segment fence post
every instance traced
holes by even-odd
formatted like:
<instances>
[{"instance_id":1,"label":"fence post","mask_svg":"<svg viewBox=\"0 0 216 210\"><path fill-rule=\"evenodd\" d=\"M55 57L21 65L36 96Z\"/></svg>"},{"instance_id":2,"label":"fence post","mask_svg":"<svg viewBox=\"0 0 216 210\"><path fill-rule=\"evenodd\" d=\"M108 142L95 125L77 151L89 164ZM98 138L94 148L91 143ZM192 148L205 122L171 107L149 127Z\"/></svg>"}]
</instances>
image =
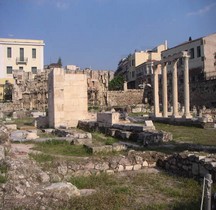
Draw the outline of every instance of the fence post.
<instances>
[{"instance_id":1,"label":"fence post","mask_svg":"<svg viewBox=\"0 0 216 210\"><path fill-rule=\"evenodd\" d=\"M205 177L205 184L206 188L205 193L205 210L211 210L211 190L212 178L211 174L206 174Z\"/></svg>"}]
</instances>

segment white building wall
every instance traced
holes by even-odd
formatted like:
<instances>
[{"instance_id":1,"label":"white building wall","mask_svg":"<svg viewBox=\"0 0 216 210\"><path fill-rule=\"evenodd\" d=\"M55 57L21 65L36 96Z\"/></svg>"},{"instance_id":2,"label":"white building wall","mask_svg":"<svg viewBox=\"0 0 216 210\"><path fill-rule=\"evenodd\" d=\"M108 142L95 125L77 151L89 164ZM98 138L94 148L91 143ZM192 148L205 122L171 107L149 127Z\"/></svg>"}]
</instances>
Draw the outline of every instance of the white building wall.
<instances>
[{"instance_id":1,"label":"white building wall","mask_svg":"<svg viewBox=\"0 0 216 210\"><path fill-rule=\"evenodd\" d=\"M0 39L0 59L1 57L0 66L0 77L3 78L11 78L14 76L11 74L7 74L7 66L11 66L13 70L17 70L23 67L23 71L27 72L31 72L32 68L32 67L36 67L38 69L43 69L44 63L44 42L41 40L37 40L17 39ZM25 63L18 63L17 61L20 57L20 48L24 48L24 59ZM7 48L10 47L11 49L11 58L7 58ZM36 58L32 58L32 48L36 49Z\"/></svg>"}]
</instances>

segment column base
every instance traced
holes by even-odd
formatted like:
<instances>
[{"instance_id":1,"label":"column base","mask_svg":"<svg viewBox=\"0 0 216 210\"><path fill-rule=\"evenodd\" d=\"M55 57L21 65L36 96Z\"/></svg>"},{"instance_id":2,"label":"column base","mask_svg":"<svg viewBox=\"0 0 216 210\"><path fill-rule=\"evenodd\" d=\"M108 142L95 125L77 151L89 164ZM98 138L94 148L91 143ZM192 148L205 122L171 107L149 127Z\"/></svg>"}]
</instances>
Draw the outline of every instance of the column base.
<instances>
[{"instance_id":1,"label":"column base","mask_svg":"<svg viewBox=\"0 0 216 210\"><path fill-rule=\"evenodd\" d=\"M160 113L156 113L155 112L154 117L162 117L162 114Z\"/></svg>"},{"instance_id":2,"label":"column base","mask_svg":"<svg viewBox=\"0 0 216 210\"><path fill-rule=\"evenodd\" d=\"M189 119L193 118L192 115L188 114L189 115L183 115L182 118L187 119Z\"/></svg>"},{"instance_id":3,"label":"column base","mask_svg":"<svg viewBox=\"0 0 216 210\"><path fill-rule=\"evenodd\" d=\"M181 116L179 115L173 115L170 117L174 119L177 118L181 118Z\"/></svg>"}]
</instances>

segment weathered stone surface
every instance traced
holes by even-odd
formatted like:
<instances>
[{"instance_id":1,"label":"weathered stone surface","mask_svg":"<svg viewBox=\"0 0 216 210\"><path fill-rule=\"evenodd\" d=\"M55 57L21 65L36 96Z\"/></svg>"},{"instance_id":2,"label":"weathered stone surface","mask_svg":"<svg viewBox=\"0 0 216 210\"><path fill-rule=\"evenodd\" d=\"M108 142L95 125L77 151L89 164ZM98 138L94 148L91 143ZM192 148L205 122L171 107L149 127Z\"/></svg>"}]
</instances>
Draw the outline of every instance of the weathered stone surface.
<instances>
[{"instance_id":1,"label":"weathered stone surface","mask_svg":"<svg viewBox=\"0 0 216 210\"><path fill-rule=\"evenodd\" d=\"M133 170L133 165L126 165L125 168L126 171L129 171Z\"/></svg>"},{"instance_id":2,"label":"weathered stone surface","mask_svg":"<svg viewBox=\"0 0 216 210\"><path fill-rule=\"evenodd\" d=\"M83 196L88 196L93 194L97 192L95 189L81 189L80 191L80 195Z\"/></svg>"},{"instance_id":3,"label":"weathered stone surface","mask_svg":"<svg viewBox=\"0 0 216 210\"><path fill-rule=\"evenodd\" d=\"M1 124L0 124L0 144L8 144L10 142L9 139L9 132L6 126L5 128L5 125Z\"/></svg>"},{"instance_id":4,"label":"weathered stone surface","mask_svg":"<svg viewBox=\"0 0 216 210\"><path fill-rule=\"evenodd\" d=\"M47 193L54 198L57 199L68 201L70 199L75 196L80 196L80 192L75 186L68 182L60 182L58 183L54 183L44 189L45 193Z\"/></svg>"},{"instance_id":5,"label":"weathered stone surface","mask_svg":"<svg viewBox=\"0 0 216 210\"><path fill-rule=\"evenodd\" d=\"M119 165L117 169L118 172L124 171L124 166L123 165Z\"/></svg>"},{"instance_id":6,"label":"weathered stone surface","mask_svg":"<svg viewBox=\"0 0 216 210\"><path fill-rule=\"evenodd\" d=\"M133 169L134 171L139 170L143 167L142 166L141 164L137 164L133 166Z\"/></svg>"},{"instance_id":7,"label":"weathered stone surface","mask_svg":"<svg viewBox=\"0 0 216 210\"><path fill-rule=\"evenodd\" d=\"M193 163L192 166L192 174L194 175L198 175L199 171L198 163Z\"/></svg>"},{"instance_id":8,"label":"weathered stone surface","mask_svg":"<svg viewBox=\"0 0 216 210\"><path fill-rule=\"evenodd\" d=\"M5 158L5 150L4 146L0 145L0 161L4 160Z\"/></svg>"},{"instance_id":9,"label":"weathered stone surface","mask_svg":"<svg viewBox=\"0 0 216 210\"><path fill-rule=\"evenodd\" d=\"M5 127L7 127L8 130L17 130L17 125L15 124L6 124Z\"/></svg>"},{"instance_id":10,"label":"weathered stone surface","mask_svg":"<svg viewBox=\"0 0 216 210\"><path fill-rule=\"evenodd\" d=\"M38 174L38 179L43 183L48 183L50 180L50 178L48 174L44 172L42 172Z\"/></svg>"},{"instance_id":11,"label":"weathered stone surface","mask_svg":"<svg viewBox=\"0 0 216 210\"><path fill-rule=\"evenodd\" d=\"M102 164L97 164L95 165L95 169L101 171L105 171L109 169L109 167L108 163L100 163Z\"/></svg>"},{"instance_id":12,"label":"weathered stone surface","mask_svg":"<svg viewBox=\"0 0 216 210\"><path fill-rule=\"evenodd\" d=\"M39 138L39 137L36 133L32 132L28 132L25 138L27 140L33 140Z\"/></svg>"}]
</instances>

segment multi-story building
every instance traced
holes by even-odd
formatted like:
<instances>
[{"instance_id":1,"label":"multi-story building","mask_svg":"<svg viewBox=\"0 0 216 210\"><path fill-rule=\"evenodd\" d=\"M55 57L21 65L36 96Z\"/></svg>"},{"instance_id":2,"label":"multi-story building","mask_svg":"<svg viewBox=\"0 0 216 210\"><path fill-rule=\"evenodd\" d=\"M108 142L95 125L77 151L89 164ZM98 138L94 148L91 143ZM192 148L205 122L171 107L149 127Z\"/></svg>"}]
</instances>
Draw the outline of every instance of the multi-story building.
<instances>
[{"instance_id":1,"label":"multi-story building","mask_svg":"<svg viewBox=\"0 0 216 210\"><path fill-rule=\"evenodd\" d=\"M43 40L18 39L17 39L0 38L0 99L3 99L4 91L4 86L5 82L14 83L13 74L16 72L32 72L32 74L36 74L39 70L43 70L44 64L44 45L45 45Z\"/></svg>"},{"instance_id":2,"label":"multi-story building","mask_svg":"<svg viewBox=\"0 0 216 210\"><path fill-rule=\"evenodd\" d=\"M215 79L216 77L216 33L210 35L193 40L190 37L188 41L176 46L166 50L162 52L162 58L166 58L170 56L174 55L183 51L188 51L190 55L189 64L189 74L190 80L191 82L195 81L204 80ZM178 64L178 70L179 78L181 81L181 77L183 74L183 64L182 59L179 59ZM168 72L172 72L172 66L171 62L168 62L168 67L167 65Z\"/></svg>"},{"instance_id":3,"label":"multi-story building","mask_svg":"<svg viewBox=\"0 0 216 210\"><path fill-rule=\"evenodd\" d=\"M128 58L124 58L119 62L118 67L115 73L115 76L120 75L124 77L125 81L129 82L128 83L128 87L129 89L134 88L138 88L139 84L140 86L139 82L135 81L137 80L137 74L139 78L144 76L144 69L143 71L138 68L137 67L143 64L148 66L149 62L150 63L154 61L157 61L161 59L161 52L167 49L167 42L165 42L165 43L158 46L151 50L141 51L136 51L132 54L130 54L126 57ZM139 73L137 73L137 69L139 69ZM148 64L144 64L144 63L148 63Z\"/></svg>"}]
</instances>

